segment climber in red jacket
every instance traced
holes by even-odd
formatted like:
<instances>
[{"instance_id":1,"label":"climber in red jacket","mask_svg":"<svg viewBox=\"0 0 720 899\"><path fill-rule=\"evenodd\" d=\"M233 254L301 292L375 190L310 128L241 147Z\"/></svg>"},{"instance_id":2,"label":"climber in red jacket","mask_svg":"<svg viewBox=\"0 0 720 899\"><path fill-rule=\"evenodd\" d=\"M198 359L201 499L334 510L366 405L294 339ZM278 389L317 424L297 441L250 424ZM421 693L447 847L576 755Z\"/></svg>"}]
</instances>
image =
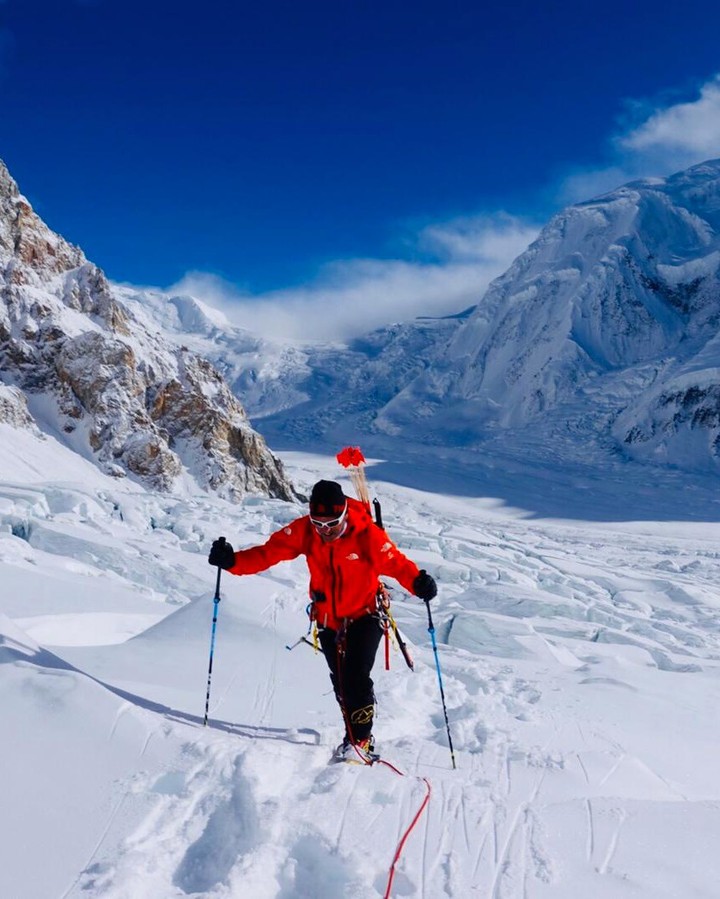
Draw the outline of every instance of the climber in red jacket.
<instances>
[{"instance_id":1,"label":"climber in red jacket","mask_svg":"<svg viewBox=\"0 0 720 899\"><path fill-rule=\"evenodd\" d=\"M336 753L338 759L354 759L359 755L369 762L374 756L373 725L375 702L371 672L382 633L377 611L377 600L380 575L392 576L406 589L427 602L436 596L437 588L433 578L400 552L384 531L376 525L362 503L346 496L338 483L321 479L313 488L310 500L310 514L297 519L275 533L262 545L235 552L229 543L217 540L213 543L208 561L237 575L253 574L264 570L279 562L305 555L310 573L311 618L317 623L321 648L328 664L334 691L345 720L345 738Z\"/></svg>"}]
</instances>

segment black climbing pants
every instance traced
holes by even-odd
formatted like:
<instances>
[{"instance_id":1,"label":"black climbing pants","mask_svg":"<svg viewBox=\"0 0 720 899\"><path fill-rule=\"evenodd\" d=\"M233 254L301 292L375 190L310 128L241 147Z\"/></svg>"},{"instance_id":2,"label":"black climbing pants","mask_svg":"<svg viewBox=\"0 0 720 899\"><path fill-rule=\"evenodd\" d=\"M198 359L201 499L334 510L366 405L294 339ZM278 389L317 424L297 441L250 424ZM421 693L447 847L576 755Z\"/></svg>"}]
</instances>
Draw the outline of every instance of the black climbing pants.
<instances>
[{"instance_id":1,"label":"black climbing pants","mask_svg":"<svg viewBox=\"0 0 720 899\"><path fill-rule=\"evenodd\" d=\"M319 630L319 641L330 670L330 675L336 698L344 712L346 731L351 728L352 732L346 735L354 742L365 740L372 732L375 699L371 674L382 632L377 616L369 614L350 623L340 632L327 628Z\"/></svg>"}]
</instances>

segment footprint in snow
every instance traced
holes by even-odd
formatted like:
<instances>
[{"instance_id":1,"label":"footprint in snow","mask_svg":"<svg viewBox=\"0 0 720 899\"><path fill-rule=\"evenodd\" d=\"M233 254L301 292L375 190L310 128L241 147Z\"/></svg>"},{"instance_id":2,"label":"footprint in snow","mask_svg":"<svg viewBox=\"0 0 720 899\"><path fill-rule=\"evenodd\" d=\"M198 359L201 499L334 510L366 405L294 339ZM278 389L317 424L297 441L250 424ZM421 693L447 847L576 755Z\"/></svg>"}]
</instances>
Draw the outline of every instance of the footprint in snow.
<instances>
[{"instance_id":1,"label":"footprint in snow","mask_svg":"<svg viewBox=\"0 0 720 899\"><path fill-rule=\"evenodd\" d=\"M202 834L187 850L173 877L174 884L186 894L202 894L209 891L218 884L226 882L233 867L249 852L256 847L259 840L259 824L255 804L249 784L240 771L240 764L238 760L231 780L232 784L229 797L220 803L209 816Z\"/></svg>"},{"instance_id":2,"label":"footprint in snow","mask_svg":"<svg viewBox=\"0 0 720 899\"><path fill-rule=\"evenodd\" d=\"M318 833L307 833L300 837L290 849L287 861L281 873L281 891L278 895L278 899L333 899L337 897L361 893L350 889L355 878L351 870L343 859L337 855Z\"/></svg>"}]
</instances>

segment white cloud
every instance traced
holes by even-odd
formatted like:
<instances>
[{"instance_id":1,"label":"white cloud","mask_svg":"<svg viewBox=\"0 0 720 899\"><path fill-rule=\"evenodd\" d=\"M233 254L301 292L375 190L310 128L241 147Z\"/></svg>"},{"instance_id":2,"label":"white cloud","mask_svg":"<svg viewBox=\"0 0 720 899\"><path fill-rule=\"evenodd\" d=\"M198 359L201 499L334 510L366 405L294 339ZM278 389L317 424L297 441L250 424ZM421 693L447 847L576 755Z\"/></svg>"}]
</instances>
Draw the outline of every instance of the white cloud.
<instances>
[{"instance_id":1,"label":"white cloud","mask_svg":"<svg viewBox=\"0 0 720 899\"><path fill-rule=\"evenodd\" d=\"M595 196L637 178L664 176L710 159L720 157L720 73L700 86L694 100L650 107L646 104L634 103L636 120L639 114L643 117L631 127L613 137L611 141L611 163L606 166L572 171L563 180L559 192L561 202L575 202Z\"/></svg>"},{"instance_id":2,"label":"white cloud","mask_svg":"<svg viewBox=\"0 0 720 899\"><path fill-rule=\"evenodd\" d=\"M422 259L358 259L337 261L324 267L313 282L301 286L251 295L214 275L192 271L168 290L174 293L188 293L221 310L234 324L259 334L304 340L346 340L392 322L409 320L417 316L439 316L456 313L479 300L491 280L501 274L538 234L538 227L507 215L460 219L426 227L415 236L411 248L413 255Z\"/></svg>"},{"instance_id":3,"label":"white cloud","mask_svg":"<svg viewBox=\"0 0 720 899\"><path fill-rule=\"evenodd\" d=\"M699 98L692 102L687 102L654 111L643 123L619 139L620 146L634 154L661 153L673 159L680 157L684 166L713 157L720 153L720 75L716 75L712 80L701 86Z\"/></svg>"},{"instance_id":4,"label":"white cloud","mask_svg":"<svg viewBox=\"0 0 720 899\"><path fill-rule=\"evenodd\" d=\"M536 236L540 226L500 213L429 225L413 235L404 258L343 260L326 265L312 282L305 285L253 295L213 275L192 271L169 290L189 293L222 310L233 323L262 335L305 340L346 340L383 325L420 316L439 316L455 313L480 300L490 281L502 273ZM611 138L608 165L572 169L555 192L555 201L563 204L587 200L637 178L665 175L720 155L720 74L700 86L695 100L651 105L633 102L635 123Z\"/></svg>"}]
</instances>

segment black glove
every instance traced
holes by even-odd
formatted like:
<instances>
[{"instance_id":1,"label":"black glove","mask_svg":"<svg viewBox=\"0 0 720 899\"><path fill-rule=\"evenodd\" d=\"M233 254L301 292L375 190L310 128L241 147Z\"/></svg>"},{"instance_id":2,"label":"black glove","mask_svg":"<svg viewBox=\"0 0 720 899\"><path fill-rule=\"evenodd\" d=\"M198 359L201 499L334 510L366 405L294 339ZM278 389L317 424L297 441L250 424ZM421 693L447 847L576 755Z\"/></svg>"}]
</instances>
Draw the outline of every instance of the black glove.
<instances>
[{"instance_id":1,"label":"black glove","mask_svg":"<svg viewBox=\"0 0 720 899\"><path fill-rule=\"evenodd\" d=\"M416 596L425 601L431 601L437 594L437 586L433 577L425 570L420 570L413 583L413 590Z\"/></svg>"},{"instance_id":2,"label":"black glove","mask_svg":"<svg viewBox=\"0 0 720 899\"><path fill-rule=\"evenodd\" d=\"M209 565L218 566L223 569L228 569L233 566L235 558L235 553L232 546L223 537L213 542L208 559Z\"/></svg>"}]
</instances>

